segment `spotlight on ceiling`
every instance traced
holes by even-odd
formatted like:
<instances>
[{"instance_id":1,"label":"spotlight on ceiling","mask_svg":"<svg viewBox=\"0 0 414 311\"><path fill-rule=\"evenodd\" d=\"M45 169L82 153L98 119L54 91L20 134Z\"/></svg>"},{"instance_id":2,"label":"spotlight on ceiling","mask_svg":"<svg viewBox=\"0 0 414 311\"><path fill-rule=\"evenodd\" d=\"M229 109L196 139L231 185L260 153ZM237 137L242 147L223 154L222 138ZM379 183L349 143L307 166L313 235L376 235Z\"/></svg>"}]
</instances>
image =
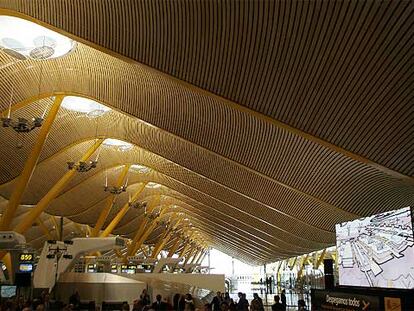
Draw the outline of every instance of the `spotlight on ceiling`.
<instances>
[{"instance_id":1,"label":"spotlight on ceiling","mask_svg":"<svg viewBox=\"0 0 414 311\"><path fill-rule=\"evenodd\" d=\"M37 24L23 19L11 16L0 15L0 50L17 60L24 60L28 58L39 60L50 59L63 56L70 52L76 45L76 42L71 39Z\"/></svg>"},{"instance_id":2,"label":"spotlight on ceiling","mask_svg":"<svg viewBox=\"0 0 414 311\"><path fill-rule=\"evenodd\" d=\"M92 161L85 162L81 161L77 163L73 162L67 162L68 168L70 170L75 170L79 172L87 172L94 168L98 167L97 166L98 161L94 160Z\"/></svg>"},{"instance_id":3,"label":"spotlight on ceiling","mask_svg":"<svg viewBox=\"0 0 414 311\"><path fill-rule=\"evenodd\" d=\"M3 127L11 127L18 133L27 133L31 131L36 128L41 127L43 123L43 118L41 117L35 117L31 120L28 120L24 118L17 118L17 120L13 120L10 116L5 118L1 118Z\"/></svg>"}]
</instances>

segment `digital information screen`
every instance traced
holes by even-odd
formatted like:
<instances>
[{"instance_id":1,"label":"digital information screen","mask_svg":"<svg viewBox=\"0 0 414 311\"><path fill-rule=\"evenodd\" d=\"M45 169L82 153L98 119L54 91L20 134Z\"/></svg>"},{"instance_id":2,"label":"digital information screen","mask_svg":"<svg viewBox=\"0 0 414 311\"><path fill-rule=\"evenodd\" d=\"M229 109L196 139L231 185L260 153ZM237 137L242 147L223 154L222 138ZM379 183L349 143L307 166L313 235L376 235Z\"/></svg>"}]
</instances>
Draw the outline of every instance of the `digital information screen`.
<instances>
[{"instance_id":1,"label":"digital information screen","mask_svg":"<svg viewBox=\"0 0 414 311\"><path fill-rule=\"evenodd\" d=\"M16 296L16 286L9 286L3 285L0 290L0 294L2 298L10 298Z\"/></svg>"},{"instance_id":2,"label":"digital information screen","mask_svg":"<svg viewBox=\"0 0 414 311\"><path fill-rule=\"evenodd\" d=\"M336 225L336 233L338 257L339 285L389 288L414 289L414 246L413 227L412 208L406 207L404 208L375 215Z\"/></svg>"},{"instance_id":3,"label":"digital information screen","mask_svg":"<svg viewBox=\"0 0 414 311\"><path fill-rule=\"evenodd\" d=\"M34 254L32 253L21 253L19 256L19 261L22 262L33 262L34 260Z\"/></svg>"},{"instance_id":4,"label":"digital information screen","mask_svg":"<svg viewBox=\"0 0 414 311\"><path fill-rule=\"evenodd\" d=\"M19 266L19 272L22 272L29 273L33 271L33 264L31 263L20 263Z\"/></svg>"}]
</instances>

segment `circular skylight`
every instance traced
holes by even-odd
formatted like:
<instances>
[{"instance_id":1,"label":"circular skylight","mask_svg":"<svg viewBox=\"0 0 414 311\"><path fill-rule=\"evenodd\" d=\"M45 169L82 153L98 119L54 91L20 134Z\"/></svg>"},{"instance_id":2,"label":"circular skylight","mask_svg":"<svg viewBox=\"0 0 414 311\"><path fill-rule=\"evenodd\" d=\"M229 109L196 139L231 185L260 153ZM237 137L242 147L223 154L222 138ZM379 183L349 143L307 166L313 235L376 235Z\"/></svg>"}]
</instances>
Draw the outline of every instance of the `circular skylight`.
<instances>
[{"instance_id":1,"label":"circular skylight","mask_svg":"<svg viewBox=\"0 0 414 311\"><path fill-rule=\"evenodd\" d=\"M115 148L119 151L125 151L130 150L133 146L132 144L121 140L109 138L108 138L104 140L103 145L108 146L106 147L111 147Z\"/></svg>"},{"instance_id":2,"label":"circular skylight","mask_svg":"<svg viewBox=\"0 0 414 311\"><path fill-rule=\"evenodd\" d=\"M11 16L0 15L0 50L15 58L22 60L27 58L36 59L50 59L66 55L68 53L75 47L76 42L71 39L37 24L23 19Z\"/></svg>"},{"instance_id":3,"label":"circular skylight","mask_svg":"<svg viewBox=\"0 0 414 311\"><path fill-rule=\"evenodd\" d=\"M134 164L130 166L131 169L144 174L149 172L150 170L151 169L147 167L142 165L136 164Z\"/></svg>"},{"instance_id":4,"label":"circular skylight","mask_svg":"<svg viewBox=\"0 0 414 311\"><path fill-rule=\"evenodd\" d=\"M68 96L63 99L61 106L65 109L82 113L86 114L89 118L95 118L101 116L112 109L95 101L90 99L81 97L73 96Z\"/></svg>"},{"instance_id":5,"label":"circular skylight","mask_svg":"<svg viewBox=\"0 0 414 311\"><path fill-rule=\"evenodd\" d=\"M161 186L161 185L157 183L153 182L148 182L146 187L154 189L162 187Z\"/></svg>"}]
</instances>

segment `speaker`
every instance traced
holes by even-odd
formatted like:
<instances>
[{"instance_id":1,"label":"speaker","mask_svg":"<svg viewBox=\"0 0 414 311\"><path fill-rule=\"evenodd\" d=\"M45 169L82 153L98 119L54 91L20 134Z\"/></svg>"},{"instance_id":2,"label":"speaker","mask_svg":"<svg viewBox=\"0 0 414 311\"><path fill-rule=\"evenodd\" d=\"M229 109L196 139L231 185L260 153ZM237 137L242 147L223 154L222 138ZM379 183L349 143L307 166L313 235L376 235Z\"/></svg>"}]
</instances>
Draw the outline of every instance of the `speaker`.
<instances>
[{"instance_id":1,"label":"speaker","mask_svg":"<svg viewBox=\"0 0 414 311\"><path fill-rule=\"evenodd\" d=\"M334 274L333 267L333 259L324 259L324 273L325 275L329 274L327 275L332 275Z\"/></svg>"}]
</instances>

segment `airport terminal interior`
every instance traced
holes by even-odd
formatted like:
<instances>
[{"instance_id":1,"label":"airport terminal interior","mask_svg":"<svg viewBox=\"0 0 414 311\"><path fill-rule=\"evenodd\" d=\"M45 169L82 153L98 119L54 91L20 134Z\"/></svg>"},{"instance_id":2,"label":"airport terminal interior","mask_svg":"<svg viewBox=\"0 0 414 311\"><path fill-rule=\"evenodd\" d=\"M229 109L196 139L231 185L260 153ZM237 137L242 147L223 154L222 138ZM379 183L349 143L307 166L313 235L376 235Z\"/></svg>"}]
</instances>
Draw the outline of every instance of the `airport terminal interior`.
<instances>
[{"instance_id":1,"label":"airport terminal interior","mask_svg":"<svg viewBox=\"0 0 414 311\"><path fill-rule=\"evenodd\" d=\"M414 310L414 0L47 0L0 0L0 311L56 310L215 311L339 310Z\"/></svg>"}]
</instances>

